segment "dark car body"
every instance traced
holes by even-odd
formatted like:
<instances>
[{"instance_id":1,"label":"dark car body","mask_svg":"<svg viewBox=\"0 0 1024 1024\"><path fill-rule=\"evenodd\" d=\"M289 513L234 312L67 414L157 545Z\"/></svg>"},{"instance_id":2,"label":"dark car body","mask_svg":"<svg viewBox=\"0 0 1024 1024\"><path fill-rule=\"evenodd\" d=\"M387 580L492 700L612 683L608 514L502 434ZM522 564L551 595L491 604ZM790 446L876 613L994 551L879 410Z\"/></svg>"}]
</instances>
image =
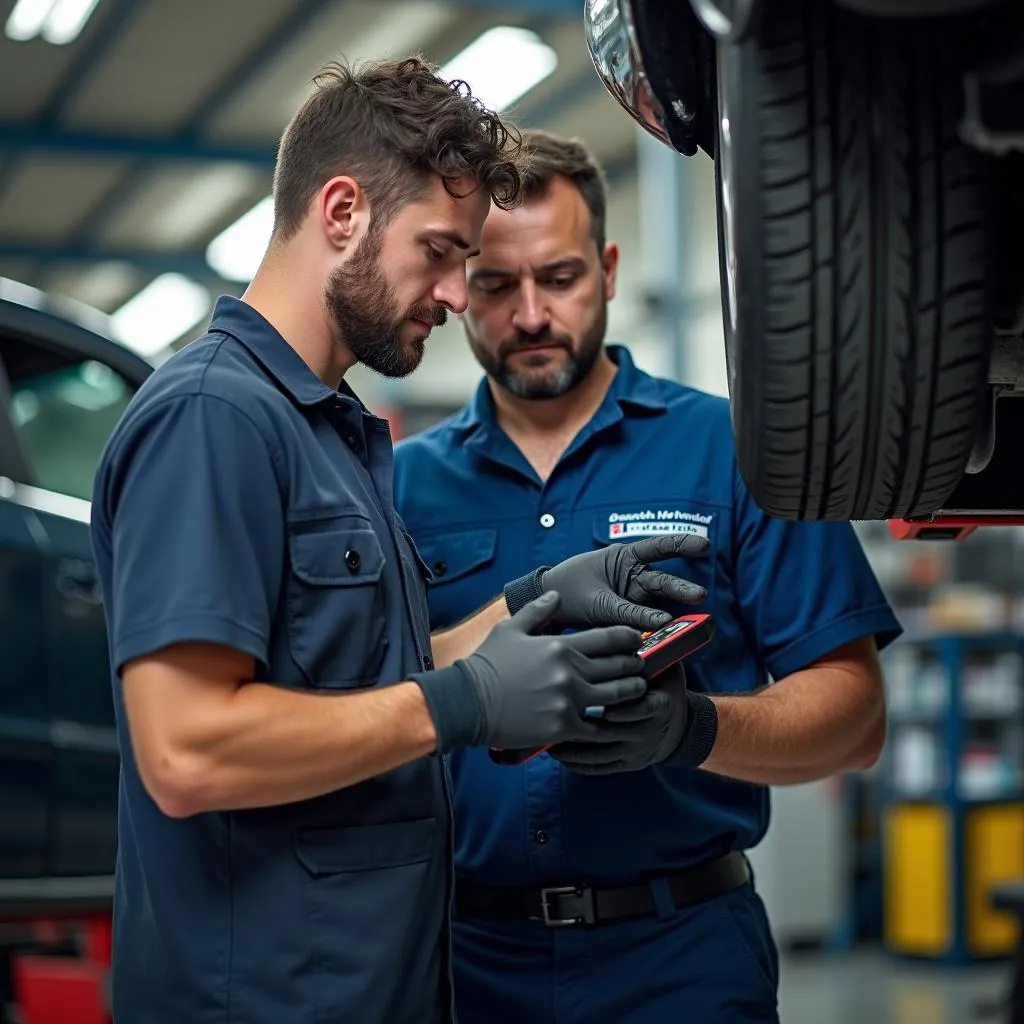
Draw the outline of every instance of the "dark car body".
<instances>
[{"instance_id":1,"label":"dark car body","mask_svg":"<svg viewBox=\"0 0 1024 1024\"><path fill-rule=\"evenodd\" d=\"M114 726L104 614L90 545L89 522L92 477L106 440L132 395L153 369L153 364L111 339L103 315L78 309L0 278L0 917L92 905L110 897L115 857L119 760Z\"/></svg>"}]
</instances>

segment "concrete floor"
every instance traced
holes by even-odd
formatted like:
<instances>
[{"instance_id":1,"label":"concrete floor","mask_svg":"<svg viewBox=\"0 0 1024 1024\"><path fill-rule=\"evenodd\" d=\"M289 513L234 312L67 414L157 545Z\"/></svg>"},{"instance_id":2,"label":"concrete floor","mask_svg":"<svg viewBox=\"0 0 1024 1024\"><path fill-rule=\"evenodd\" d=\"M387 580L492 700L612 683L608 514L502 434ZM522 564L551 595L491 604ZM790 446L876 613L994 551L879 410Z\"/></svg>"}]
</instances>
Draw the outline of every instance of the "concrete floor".
<instances>
[{"instance_id":1,"label":"concrete floor","mask_svg":"<svg viewBox=\"0 0 1024 1024\"><path fill-rule=\"evenodd\" d=\"M1008 983L1009 964L1000 964L955 968L903 963L876 951L858 951L839 955L804 954L784 956L781 966L780 1016L783 1024L1003 1024L1005 1017L976 1013L978 1003L992 1002L1004 993Z\"/></svg>"}]
</instances>

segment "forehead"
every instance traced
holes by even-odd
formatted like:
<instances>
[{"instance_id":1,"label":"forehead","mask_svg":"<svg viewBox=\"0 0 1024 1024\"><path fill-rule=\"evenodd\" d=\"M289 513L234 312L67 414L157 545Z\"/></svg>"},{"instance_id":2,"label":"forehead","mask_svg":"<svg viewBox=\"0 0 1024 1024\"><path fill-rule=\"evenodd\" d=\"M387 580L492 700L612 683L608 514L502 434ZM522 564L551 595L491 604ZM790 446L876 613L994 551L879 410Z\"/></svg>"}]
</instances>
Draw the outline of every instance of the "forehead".
<instances>
[{"instance_id":1,"label":"forehead","mask_svg":"<svg viewBox=\"0 0 1024 1024\"><path fill-rule=\"evenodd\" d=\"M584 252L590 239L591 217L582 195L568 179L556 174L545 194L525 200L521 205L509 211L492 208L484 225L481 246L484 257L498 258L520 256L543 250L567 249L574 248Z\"/></svg>"},{"instance_id":2,"label":"forehead","mask_svg":"<svg viewBox=\"0 0 1024 1024\"><path fill-rule=\"evenodd\" d=\"M472 179L461 179L450 184L450 193L440 177L434 173L430 178L424 191L400 210L395 219L407 230L445 230L456 231L475 244L478 239L490 206L490 195Z\"/></svg>"}]
</instances>

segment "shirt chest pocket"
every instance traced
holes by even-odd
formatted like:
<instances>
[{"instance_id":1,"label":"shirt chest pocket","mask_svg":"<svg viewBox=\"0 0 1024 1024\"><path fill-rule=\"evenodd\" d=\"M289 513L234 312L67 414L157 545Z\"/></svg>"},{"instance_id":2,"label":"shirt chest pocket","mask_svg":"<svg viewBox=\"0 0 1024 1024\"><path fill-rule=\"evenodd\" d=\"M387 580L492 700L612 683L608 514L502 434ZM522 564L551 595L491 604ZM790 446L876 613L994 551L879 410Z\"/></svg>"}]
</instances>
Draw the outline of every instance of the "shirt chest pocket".
<instances>
[{"instance_id":1,"label":"shirt chest pocket","mask_svg":"<svg viewBox=\"0 0 1024 1024\"><path fill-rule=\"evenodd\" d=\"M492 578L497 542L497 531L493 528L422 537L416 541L419 552L432 574L427 593L433 629L446 628L461 620L470 612L475 610L500 590Z\"/></svg>"},{"instance_id":2,"label":"shirt chest pocket","mask_svg":"<svg viewBox=\"0 0 1024 1024\"><path fill-rule=\"evenodd\" d=\"M659 520L652 523L640 519L616 521L603 512L595 514L592 521L593 547L598 548L614 543L631 543L655 536L670 534L692 534L709 541L709 550L704 556L689 558L675 558L653 564L655 568L690 581L705 588L708 594L707 600L698 607L672 603L665 605L665 609L677 615L692 611L714 612L719 558L717 539L717 516L710 510L705 514L698 512L689 512L692 521Z\"/></svg>"},{"instance_id":3,"label":"shirt chest pocket","mask_svg":"<svg viewBox=\"0 0 1024 1024\"><path fill-rule=\"evenodd\" d=\"M388 643L386 625L384 583L384 553L368 518L350 513L333 519L288 524L290 568L287 584L287 615L289 644L292 657L312 687L328 688L364 687L376 684Z\"/></svg>"}]
</instances>

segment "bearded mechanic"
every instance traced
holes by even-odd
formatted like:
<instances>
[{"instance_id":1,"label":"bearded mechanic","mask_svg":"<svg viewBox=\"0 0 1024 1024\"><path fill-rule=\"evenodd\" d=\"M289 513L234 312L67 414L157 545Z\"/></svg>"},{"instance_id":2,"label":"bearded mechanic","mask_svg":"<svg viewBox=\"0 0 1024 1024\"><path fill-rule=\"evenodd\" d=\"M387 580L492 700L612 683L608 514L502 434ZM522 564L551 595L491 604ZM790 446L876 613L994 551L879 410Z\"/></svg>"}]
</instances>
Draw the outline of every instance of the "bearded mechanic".
<instances>
[{"instance_id":1,"label":"bearded mechanic","mask_svg":"<svg viewBox=\"0 0 1024 1024\"><path fill-rule=\"evenodd\" d=\"M743 852L760 842L769 824L768 786L807 782L874 764L886 734L883 685L876 652L900 632L849 524L773 521L754 504L737 470L727 402L640 371L624 346L604 345L608 302L615 297L618 250L605 236L606 193L601 171L581 143L530 131L524 204L489 212L479 252L469 262L469 302L463 321L470 348L486 374L471 403L455 416L396 448L396 503L435 576L427 591L433 627L446 629L476 607L502 580L582 552L606 551L639 536L679 536L707 554L685 566L718 627L715 639L680 671L653 682L644 698L607 711L596 740L565 743L519 767L495 766L482 749L457 750L450 758L455 814L456 905L454 977L460 1024L582 1024L594 1021L713 1024L777 1020L778 965L775 944ZM688 608L667 600L674 615Z\"/></svg>"},{"instance_id":2,"label":"bearded mechanic","mask_svg":"<svg viewBox=\"0 0 1024 1024\"><path fill-rule=\"evenodd\" d=\"M497 117L418 59L326 71L283 135L274 177L274 238L245 296L219 300L207 333L151 374L114 431L96 476L92 530L108 625L122 769L115 901L112 997L114 1018L131 1024L332 1021L420 1024L451 1020L448 926L450 862L448 792L441 754L464 745L516 746L584 737L596 729L579 714L590 705L616 705L643 693L638 629L668 616L633 602L670 585L683 597L687 588L642 564L645 548L579 558L517 583L467 622L436 637L428 635L423 566L394 509L389 425L367 412L343 379L355 362L396 377L415 369L431 326L466 305L466 259L475 251L488 207L518 202L521 183L515 139Z\"/></svg>"}]
</instances>

